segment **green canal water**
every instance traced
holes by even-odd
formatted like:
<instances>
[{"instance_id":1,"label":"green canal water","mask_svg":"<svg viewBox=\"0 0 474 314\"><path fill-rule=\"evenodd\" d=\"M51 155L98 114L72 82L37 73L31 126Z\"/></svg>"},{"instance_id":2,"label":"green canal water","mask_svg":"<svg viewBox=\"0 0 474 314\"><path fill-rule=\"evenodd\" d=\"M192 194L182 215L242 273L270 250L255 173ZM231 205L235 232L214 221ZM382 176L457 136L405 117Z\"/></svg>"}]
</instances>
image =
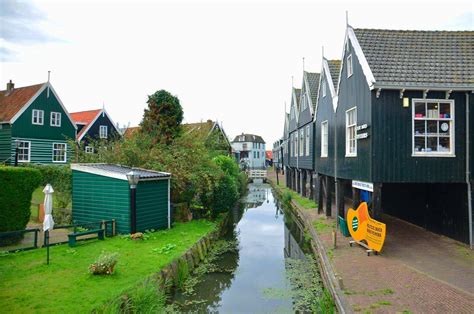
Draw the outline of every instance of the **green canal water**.
<instances>
[{"instance_id":1,"label":"green canal water","mask_svg":"<svg viewBox=\"0 0 474 314\"><path fill-rule=\"evenodd\" d=\"M275 198L271 187L266 184L249 184L247 195L238 208L232 211L227 233L217 245L214 253L210 255L211 262L198 268L195 275L185 284L188 288L176 293L172 301L174 307L178 312L209 313L282 313L326 311L328 299L324 293L314 260L303 252L304 234L298 222L281 208L279 201Z\"/></svg>"}]
</instances>

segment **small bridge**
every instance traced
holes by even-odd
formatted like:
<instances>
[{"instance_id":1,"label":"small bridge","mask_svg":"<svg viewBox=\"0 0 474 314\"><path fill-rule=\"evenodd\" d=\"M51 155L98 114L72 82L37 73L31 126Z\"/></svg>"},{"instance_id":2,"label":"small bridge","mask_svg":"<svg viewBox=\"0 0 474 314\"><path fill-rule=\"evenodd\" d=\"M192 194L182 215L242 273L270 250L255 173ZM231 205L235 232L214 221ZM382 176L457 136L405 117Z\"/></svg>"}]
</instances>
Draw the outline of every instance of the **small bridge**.
<instances>
[{"instance_id":1,"label":"small bridge","mask_svg":"<svg viewBox=\"0 0 474 314\"><path fill-rule=\"evenodd\" d=\"M262 180L262 182L266 181L267 175L267 171L263 169L251 169L247 171L248 176L251 181L253 181L258 180L256 181Z\"/></svg>"}]
</instances>

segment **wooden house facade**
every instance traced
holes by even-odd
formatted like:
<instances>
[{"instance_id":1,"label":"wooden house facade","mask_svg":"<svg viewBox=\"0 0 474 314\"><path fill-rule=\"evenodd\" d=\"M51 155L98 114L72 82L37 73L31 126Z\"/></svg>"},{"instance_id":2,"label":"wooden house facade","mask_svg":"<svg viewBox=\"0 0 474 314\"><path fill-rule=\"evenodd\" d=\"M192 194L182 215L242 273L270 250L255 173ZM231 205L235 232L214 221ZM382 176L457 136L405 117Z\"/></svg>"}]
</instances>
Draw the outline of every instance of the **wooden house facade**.
<instances>
[{"instance_id":1,"label":"wooden house facade","mask_svg":"<svg viewBox=\"0 0 474 314\"><path fill-rule=\"evenodd\" d=\"M67 164L71 159L71 147L69 141L76 138L76 126L54 89L49 82L25 87L16 88L11 81L7 84L7 89L0 92L0 163L6 164L25 163L50 164Z\"/></svg>"},{"instance_id":2,"label":"wooden house facade","mask_svg":"<svg viewBox=\"0 0 474 314\"><path fill-rule=\"evenodd\" d=\"M296 88L292 88L291 98L290 113L288 125L288 158L287 185L292 189L298 192L301 192L300 187L300 178L298 174L299 156L298 157L299 147L299 132L298 128L299 106L301 90Z\"/></svg>"}]
</instances>

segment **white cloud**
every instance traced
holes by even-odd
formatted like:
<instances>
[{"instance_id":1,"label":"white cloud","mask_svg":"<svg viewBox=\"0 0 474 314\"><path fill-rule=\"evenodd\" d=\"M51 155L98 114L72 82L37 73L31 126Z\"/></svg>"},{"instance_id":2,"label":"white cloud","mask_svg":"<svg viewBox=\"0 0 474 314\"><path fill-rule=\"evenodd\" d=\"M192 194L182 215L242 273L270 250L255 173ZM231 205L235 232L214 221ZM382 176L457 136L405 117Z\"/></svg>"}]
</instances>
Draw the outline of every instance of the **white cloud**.
<instances>
[{"instance_id":1,"label":"white cloud","mask_svg":"<svg viewBox=\"0 0 474 314\"><path fill-rule=\"evenodd\" d=\"M262 2L256 3L251 1L238 3L134 2L87 1L80 3L36 1L36 5L48 18L43 28L51 37L60 38L65 42L52 42L31 46L18 44L5 47L16 53L14 61L1 63L1 85L11 79L19 86L45 81L48 70L52 70L52 82L66 106L72 111L101 107L103 102L115 121L136 125L140 121L148 94L160 89L166 89L180 98L185 112L185 120L189 122L216 118L223 122L226 132L232 136L244 132L259 134L270 144L282 135L284 102L290 102L291 75L297 87L301 84L302 66L301 57L305 56L306 70L320 71L321 45L325 46L325 55L330 58L340 58L345 27L345 10L349 10L349 23L355 27L429 29L449 28L472 29L472 6L470 2L427 2L405 1L393 3L370 2L358 3L340 1L324 3ZM460 24L459 16L466 16Z\"/></svg>"}]
</instances>

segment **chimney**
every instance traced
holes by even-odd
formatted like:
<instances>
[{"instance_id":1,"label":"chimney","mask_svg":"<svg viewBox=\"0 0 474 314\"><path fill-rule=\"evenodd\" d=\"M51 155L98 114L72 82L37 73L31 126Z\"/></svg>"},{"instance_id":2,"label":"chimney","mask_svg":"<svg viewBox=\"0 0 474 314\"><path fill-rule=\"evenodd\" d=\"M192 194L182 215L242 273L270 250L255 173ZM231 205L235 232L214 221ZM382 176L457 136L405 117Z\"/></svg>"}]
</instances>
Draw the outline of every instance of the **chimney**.
<instances>
[{"instance_id":1,"label":"chimney","mask_svg":"<svg viewBox=\"0 0 474 314\"><path fill-rule=\"evenodd\" d=\"M11 79L7 84L7 92L11 92L14 88L14 84Z\"/></svg>"}]
</instances>

